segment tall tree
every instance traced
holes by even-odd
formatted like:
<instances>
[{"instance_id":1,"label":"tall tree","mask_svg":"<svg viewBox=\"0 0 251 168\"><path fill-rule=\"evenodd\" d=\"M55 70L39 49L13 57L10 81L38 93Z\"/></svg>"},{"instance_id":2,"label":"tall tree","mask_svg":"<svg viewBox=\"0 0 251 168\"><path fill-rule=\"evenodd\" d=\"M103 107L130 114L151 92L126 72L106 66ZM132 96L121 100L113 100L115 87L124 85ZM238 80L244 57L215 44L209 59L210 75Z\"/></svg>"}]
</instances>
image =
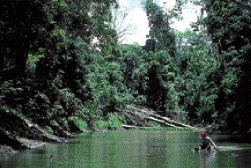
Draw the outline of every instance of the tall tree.
<instances>
[{"instance_id":1,"label":"tall tree","mask_svg":"<svg viewBox=\"0 0 251 168\"><path fill-rule=\"evenodd\" d=\"M153 0L147 0L146 3L145 7L149 23L150 30L149 34L149 38L146 42L146 47L145 45L146 50L150 50L158 51L163 50L167 51L170 55L174 56L175 54L175 38L174 33L171 28L169 24L169 21L170 17L160 6L153 2Z\"/></svg>"},{"instance_id":2,"label":"tall tree","mask_svg":"<svg viewBox=\"0 0 251 168\"><path fill-rule=\"evenodd\" d=\"M248 98L251 92L250 84L251 80L251 68L251 59L250 55L251 51L251 30L250 26L251 22L251 12L248 7L249 5L248 1L221 1L208 1L204 2L208 15L205 19L208 30L212 37L213 42L217 47L220 64L221 64L217 79L219 88L218 98L216 102L216 109L218 109L220 119L226 120L230 128L238 128L243 131L248 130L251 126L250 114L251 102L249 98Z\"/></svg>"},{"instance_id":3,"label":"tall tree","mask_svg":"<svg viewBox=\"0 0 251 168\"><path fill-rule=\"evenodd\" d=\"M173 63L173 59L175 56L175 38L174 33L170 27L169 22L170 16L166 13L164 11L159 5L153 2L153 0L147 0L145 5L146 13L148 18L149 24L150 29L149 36L144 47L143 47L145 51L149 52L149 65L147 77L148 77L146 94L147 102L148 106L158 111L163 115L167 115L166 110L174 110L176 106L174 106L175 102L171 102L171 97L170 95L171 91L175 91L173 86L175 70L175 65L171 63Z\"/></svg>"}]
</instances>

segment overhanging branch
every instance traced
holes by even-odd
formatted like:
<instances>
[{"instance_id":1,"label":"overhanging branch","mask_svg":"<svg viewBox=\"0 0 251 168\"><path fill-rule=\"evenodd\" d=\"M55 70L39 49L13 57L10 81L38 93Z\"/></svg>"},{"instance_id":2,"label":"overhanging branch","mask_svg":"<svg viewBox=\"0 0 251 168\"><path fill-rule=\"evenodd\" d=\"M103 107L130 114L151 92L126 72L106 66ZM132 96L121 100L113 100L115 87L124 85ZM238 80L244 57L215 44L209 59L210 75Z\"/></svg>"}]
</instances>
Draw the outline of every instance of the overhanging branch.
<instances>
[{"instance_id":1,"label":"overhanging branch","mask_svg":"<svg viewBox=\"0 0 251 168\"><path fill-rule=\"evenodd\" d=\"M251 6L248 2L244 2L241 0L230 0L233 2L237 4L250 10L251 10Z\"/></svg>"}]
</instances>

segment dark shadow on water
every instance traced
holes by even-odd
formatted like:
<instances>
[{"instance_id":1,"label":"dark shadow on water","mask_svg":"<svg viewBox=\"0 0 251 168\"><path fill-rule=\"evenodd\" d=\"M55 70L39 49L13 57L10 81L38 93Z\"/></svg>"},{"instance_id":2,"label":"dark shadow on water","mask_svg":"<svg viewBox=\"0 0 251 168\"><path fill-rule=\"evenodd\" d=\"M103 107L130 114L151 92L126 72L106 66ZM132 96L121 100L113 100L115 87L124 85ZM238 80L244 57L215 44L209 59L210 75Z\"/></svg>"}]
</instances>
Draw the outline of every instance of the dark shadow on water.
<instances>
[{"instance_id":1,"label":"dark shadow on water","mask_svg":"<svg viewBox=\"0 0 251 168\"><path fill-rule=\"evenodd\" d=\"M39 148L31 150L31 153L34 154L45 154L46 152L47 151L43 148Z\"/></svg>"},{"instance_id":2,"label":"dark shadow on water","mask_svg":"<svg viewBox=\"0 0 251 168\"><path fill-rule=\"evenodd\" d=\"M243 150L235 152L233 157L235 161L237 164L238 165L243 168L250 168L251 166L251 149L249 150Z\"/></svg>"},{"instance_id":3,"label":"dark shadow on water","mask_svg":"<svg viewBox=\"0 0 251 168\"><path fill-rule=\"evenodd\" d=\"M227 142L242 143L251 143L251 136L247 136L235 135L222 135L218 136L216 140L219 142Z\"/></svg>"}]
</instances>

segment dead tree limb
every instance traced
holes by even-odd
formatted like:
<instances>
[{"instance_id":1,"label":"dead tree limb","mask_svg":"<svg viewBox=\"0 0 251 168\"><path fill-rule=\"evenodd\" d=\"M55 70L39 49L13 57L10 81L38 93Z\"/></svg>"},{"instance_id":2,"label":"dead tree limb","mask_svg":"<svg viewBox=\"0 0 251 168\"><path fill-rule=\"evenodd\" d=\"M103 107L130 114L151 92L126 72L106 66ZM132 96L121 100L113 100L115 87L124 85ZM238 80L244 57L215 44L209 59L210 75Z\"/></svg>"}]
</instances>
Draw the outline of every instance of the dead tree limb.
<instances>
[{"instance_id":1,"label":"dead tree limb","mask_svg":"<svg viewBox=\"0 0 251 168\"><path fill-rule=\"evenodd\" d=\"M179 127L182 127L195 128L189 125L178 122L171 119L167 117L163 117L158 115L150 115L153 117L164 121L168 123Z\"/></svg>"},{"instance_id":2,"label":"dead tree limb","mask_svg":"<svg viewBox=\"0 0 251 168\"><path fill-rule=\"evenodd\" d=\"M165 120L160 120L156 118L152 117L148 117L145 119L152 121L153 121L164 126L171 127L179 129L181 129L181 127L173 125L174 124L170 124L164 121Z\"/></svg>"}]
</instances>

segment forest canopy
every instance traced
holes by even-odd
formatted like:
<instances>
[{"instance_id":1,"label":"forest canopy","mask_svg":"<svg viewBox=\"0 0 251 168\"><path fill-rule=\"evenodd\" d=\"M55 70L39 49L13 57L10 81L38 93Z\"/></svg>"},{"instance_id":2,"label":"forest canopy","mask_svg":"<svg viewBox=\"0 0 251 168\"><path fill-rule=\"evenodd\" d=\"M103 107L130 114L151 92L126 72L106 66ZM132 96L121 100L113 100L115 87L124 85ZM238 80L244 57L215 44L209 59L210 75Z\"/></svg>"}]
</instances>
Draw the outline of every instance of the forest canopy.
<instances>
[{"instance_id":1,"label":"forest canopy","mask_svg":"<svg viewBox=\"0 0 251 168\"><path fill-rule=\"evenodd\" d=\"M173 118L193 124L217 124L220 128L234 131L247 132L251 127L250 105L251 85L251 66L250 62L251 48L251 6L249 1L221 0L194 0L193 3L200 5L202 10L207 15L201 15L194 31L176 32L170 26L170 20L180 14L174 10L168 14L152 0L146 0L145 9L148 19L150 30L145 45L141 46L136 44L120 44L118 38L116 30L112 28L112 8L118 7L116 0L97 0L93 1L85 0L72 1L68 0L14 0L12 1L0 1L0 95L6 99L0 102L0 112L16 111L34 122L42 126L48 125L52 119L64 124L65 120L76 117L83 119L89 127L96 127L101 120L129 104L140 105L155 109L160 115ZM182 6L186 1L177 1L178 8Z\"/></svg>"}]
</instances>

